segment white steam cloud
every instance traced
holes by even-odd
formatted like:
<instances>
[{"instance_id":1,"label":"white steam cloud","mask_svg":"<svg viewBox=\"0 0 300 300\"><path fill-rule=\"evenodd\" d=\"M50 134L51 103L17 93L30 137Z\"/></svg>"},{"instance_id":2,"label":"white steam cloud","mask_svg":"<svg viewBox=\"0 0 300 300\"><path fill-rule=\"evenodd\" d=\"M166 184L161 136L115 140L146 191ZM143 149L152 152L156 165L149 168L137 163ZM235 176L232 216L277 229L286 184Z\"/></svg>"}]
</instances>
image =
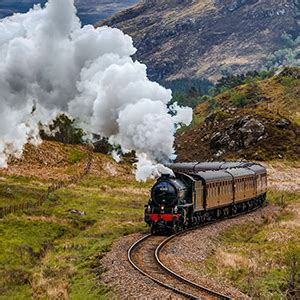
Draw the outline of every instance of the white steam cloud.
<instances>
[{"instance_id":1,"label":"white steam cloud","mask_svg":"<svg viewBox=\"0 0 300 300\"><path fill-rule=\"evenodd\" d=\"M137 179L142 180L150 176L155 176L167 171L160 163L175 158L173 143L177 124L190 124L192 117L192 109L175 106L171 107L172 115L166 105L171 100L171 91L147 79L146 66L130 58L135 52L131 38L119 30L107 27L95 28L91 26L82 27L77 15L73 0L49 0L44 9L38 5L25 14L16 15L0 20L0 167L6 167L9 155L21 156L24 145L28 142L35 144L39 143L38 123L48 124L60 113L64 112L77 119L82 127L88 132L96 133L108 137L111 143L120 145L124 153L136 150L138 161Z\"/></svg>"}]
</instances>

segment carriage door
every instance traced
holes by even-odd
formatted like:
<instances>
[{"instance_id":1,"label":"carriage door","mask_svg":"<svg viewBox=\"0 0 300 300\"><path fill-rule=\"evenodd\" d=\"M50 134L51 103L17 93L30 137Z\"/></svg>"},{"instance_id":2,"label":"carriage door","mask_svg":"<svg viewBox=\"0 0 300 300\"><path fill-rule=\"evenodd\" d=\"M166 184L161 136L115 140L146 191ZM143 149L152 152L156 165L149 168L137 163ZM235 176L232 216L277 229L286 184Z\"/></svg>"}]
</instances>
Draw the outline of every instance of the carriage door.
<instances>
[{"instance_id":1,"label":"carriage door","mask_svg":"<svg viewBox=\"0 0 300 300\"><path fill-rule=\"evenodd\" d=\"M194 193L193 197L194 201L194 211L204 210L203 209L203 186L201 181L195 181L194 184Z\"/></svg>"}]
</instances>

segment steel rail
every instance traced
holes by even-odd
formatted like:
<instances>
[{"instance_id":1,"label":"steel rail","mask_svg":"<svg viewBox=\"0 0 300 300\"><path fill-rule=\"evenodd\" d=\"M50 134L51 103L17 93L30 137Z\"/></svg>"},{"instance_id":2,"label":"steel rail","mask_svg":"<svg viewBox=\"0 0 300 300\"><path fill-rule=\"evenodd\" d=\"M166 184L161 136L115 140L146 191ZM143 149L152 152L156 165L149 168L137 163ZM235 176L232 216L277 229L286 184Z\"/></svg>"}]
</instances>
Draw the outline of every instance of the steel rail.
<instances>
[{"instance_id":1,"label":"steel rail","mask_svg":"<svg viewBox=\"0 0 300 300\"><path fill-rule=\"evenodd\" d=\"M221 299L231 300L232 298L222 294L214 291L206 287L197 284L187 279L176 273L164 265L161 261L159 256L161 251L165 246L168 243L175 238L179 236L187 233L194 230L206 227L215 223L221 222L230 219L253 212L262 207L268 204L264 202L250 210L226 217L219 220L215 220L198 225L183 231L177 233L169 237L164 240L156 247L154 255L156 261L160 268L175 278L199 290L199 291L208 293L210 296L214 296ZM176 293L184 296L191 299L202 299L197 296L191 294L178 289L174 287L162 282L146 272L139 267L137 265L132 259L132 255L135 249L153 235L151 234L147 234L133 244L129 249L127 254L128 260L133 267L142 274L161 286L173 291Z\"/></svg>"},{"instance_id":2,"label":"steel rail","mask_svg":"<svg viewBox=\"0 0 300 300\"><path fill-rule=\"evenodd\" d=\"M162 282L154 277L143 270L133 261L132 256L134 250L142 243L152 236L151 234L148 234L137 241L129 248L128 253L128 260L133 267L142 274L161 286L173 291L178 294L182 295L190 299L196 299L198 300L202 298L200 298L191 294L180 290L174 287Z\"/></svg>"},{"instance_id":3,"label":"steel rail","mask_svg":"<svg viewBox=\"0 0 300 300\"><path fill-rule=\"evenodd\" d=\"M186 232L179 233L169 237L159 244L155 251L155 258L157 262L161 267L163 269L174 277L181 281L182 281L198 289L203 292L205 292L213 296L217 297L221 299L231 300L232 298L229 297L225 295L214 291L208 288L191 281L187 279L176 273L163 264L160 258L160 255L161 251L165 246L165 245L178 236L183 233L185 233L188 231L184 231Z\"/></svg>"}]
</instances>

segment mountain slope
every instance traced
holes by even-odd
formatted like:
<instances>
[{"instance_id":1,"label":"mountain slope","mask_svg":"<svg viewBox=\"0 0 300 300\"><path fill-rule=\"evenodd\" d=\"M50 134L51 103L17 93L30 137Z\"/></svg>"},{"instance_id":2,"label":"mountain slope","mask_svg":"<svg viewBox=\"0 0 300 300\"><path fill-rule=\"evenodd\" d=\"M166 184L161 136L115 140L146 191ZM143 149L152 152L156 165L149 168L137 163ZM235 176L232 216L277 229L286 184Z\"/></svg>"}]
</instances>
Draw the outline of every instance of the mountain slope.
<instances>
[{"instance_id":1,"label":"mountain slope","mask_svg":"<svg viewBox=\"0 0 300 300\"><path fill-rule=\"evenodd\" d=\"M187 160L198 161L216 159L233 159L242 158L250 160L258 160L283 159L298 160L300 156L300 69L285 68L280 74L265 80L251 80L246 84L230 89L195 108L194 112L199 124L187 129L178 136L176 141L177 147L178 160L182 161Z\"/></svg>"},{"instance_id":2,"label":"mountain slope","mask_svg":"<svg viewBox=\"0 0 300 300\"><path fill-rule=\"evenodd\" d=\"M295 36L299 33L300 25L298 18L300 14L300 4L298 0L205 0L193 0L181 1L167 0L163 1L153 0L144 0L134 7L118 14L102 23L119 28L132 36L138 51L136 57L141 61L147 64L149 69L149 74L152 79L171 79L192 76L206 76L214 80L223 71L244 72L250 69L255 69L265 62L270 54L284 46L281 37L284 32L288 32Z\"/></svg>"},{"instance_id":3,"label":"mountain slope","mask_svg":"<svg viewBox=\"0 0 300 300\"><path fill-rule=\"evenodd\" d=\"M75 4L78 10L78 14L83 24L94 24L100 20L108 17L119 11L135 4L139 1L137 0L125 0L121 1L115 0L75 0ZM2 0L0 3L0 19L7 16L14 14L12 13L20 12L24 13L28 11L35 4L39 4L43 5L48 1L44 0Z\"/></svg>"}]
</instances>

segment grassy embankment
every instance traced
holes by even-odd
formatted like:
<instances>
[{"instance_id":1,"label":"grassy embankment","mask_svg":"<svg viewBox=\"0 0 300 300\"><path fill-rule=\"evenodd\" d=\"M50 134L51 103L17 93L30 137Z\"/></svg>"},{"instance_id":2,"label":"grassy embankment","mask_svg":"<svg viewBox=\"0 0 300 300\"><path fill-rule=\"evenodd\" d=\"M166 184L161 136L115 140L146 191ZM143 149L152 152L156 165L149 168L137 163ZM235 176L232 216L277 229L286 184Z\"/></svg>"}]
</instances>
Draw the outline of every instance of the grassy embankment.
<instances>
[{"instance_id":1,"label":"grassy embankment","mask_svg":"<svg viewBox=\"0 0 300 300\"><path fill-rule=\"evenodd\" d=\"M179 160L209 160L221 150L223 154L217 159L234 159L245 158L249 160L257 160L264 161L282 159L293 161L299 160L300 104L299 93L300 89L299 68L287 69L282 73L267 79L251 78L246 83L234 88L228 88L219 94L198 105L194 110L194 119L191 126L182 128L181 132L176 136L177 152ZM247 134L242 127L246 120L254 120L264 126L264 132L259 139L254 139L245 146L244 142L252 135L251 130L255 132L258 128L252 128ZM217 143L211 143L216 133L220 133L224 137ZM196 147L188 147L191 139Z\"/></svg>"},{"instance_id":2,"label":"grassy embankment","mask_svg":"<svg viewBox=\"0 0 300 300\"><path fill-rule=\"evenodd\" d=\"M270 191L268 198L270 202L280 207L280 213L274 216L267 216L263 225L259 225L252 223L232 227L222 233L219 238L222 245L201 264L192 266L202 275L215 278L237 288L255 299L296 299L299 297L300 277L300 230L299 215L300 193L294 193L275 191ZM294 289L298 289L297 293Z\"/></svg>"},{"instance_id":3,"label":"grassy embankment","mask_svg":"<svg viewBox=\"0 0 300 300\"><path fill-rule=\"evenodd\" d=\"M57 191L38 209L10 215L0 220L0 299L28 299L32 297L36 299L104 299L112 297L112 293L101 281L101 275L104 270L101 265L101 259L104 253L109 250L112 243L118 237L134 232L146 229L142 219L143 206L148 199L148 185L136 183L132 176L127 175L117 176L110 176L100 169L104 176L95 176L93 172L78 183ZM1 205L9 203L17 203L30 200L35 201L47 188L50 181L43 179L2 175L0 182ZM66 156L66 172L70 173L70 168L78 161L86 157L78 150ZM94 154L94 162L104 159L105 163L114 164L111 160L106 157ZM71 208L82 211L84 215L70 213Z\"/></svg>"}]
</instances>

